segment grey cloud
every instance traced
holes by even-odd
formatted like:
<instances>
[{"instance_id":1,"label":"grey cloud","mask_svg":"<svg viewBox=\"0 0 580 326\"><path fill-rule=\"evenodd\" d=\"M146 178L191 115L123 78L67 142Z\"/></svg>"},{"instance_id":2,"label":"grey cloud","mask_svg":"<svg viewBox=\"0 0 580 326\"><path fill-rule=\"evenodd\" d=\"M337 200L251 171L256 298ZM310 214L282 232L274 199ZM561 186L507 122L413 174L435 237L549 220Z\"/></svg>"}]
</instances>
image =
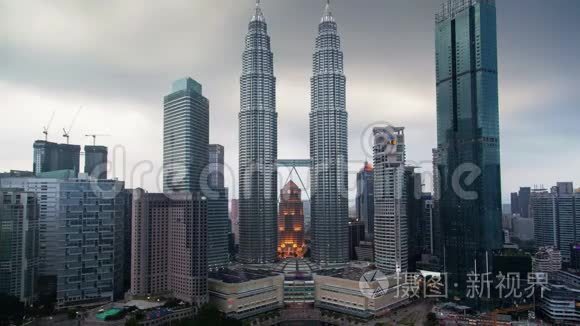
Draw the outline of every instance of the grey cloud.
<instances>
[{"instance_id":1,"label":"grey cloud","mask_svg":"<svg viewBox=\"0 0 580 326\"><path fill-rule=\"evenodd\" d=\"M160 135L162 97L169 91L171 80L189 75L200 81L211 104L211 141L224 144L229 165L237 169L237 113L239 109L239 79L243 39L253 8L253 0L173 0L169 1L111 0L0 1L0 83L29 90L30 94L49 93L57 95L67 103L83 97L88 104L105 102L111 105L99 109L110 114L132 107L149 120L150 134ZM350 158L364 160L359 138L366 124L384 120L407 127L409 158L415 160L429 159L435 142L435 102L433 40L433 16L440 0L334 0L334 11L342 37L348 86L347 95L349 116ZM544 125L549 126L551 138L574 144L567 136L576 134L570 121L578 121L576 87L579 83L580 67L577 63L579 47L576 41L579 24L580 4L575 0L554 1L528 0L524 1L498 1L498 22L504 177L504 195L519 186L523 179L514 177L519 158L511 154L516 152L527 158L533 157L533 147L523 140L536 135L536 117L542 117ZM281 157L306 156L308 152L309 81L314 40L323 5L322 1L302 0L264 0L263 5L275 54L275 72L278 79L279 143ZM12 166L29 159L30 151L26 149L0 161L0 169L25 168L29 166ZM145 145L136 137L127 137L125 146L134 153L135 160L146 159L145 155L162 155L139 150ZM556 174L574 175L572 169L560 162L553 162L542 170L547 179ZM568 161L579 160L558 143L550 154L568 157ZM38 132L29 131L29 144ZM124 134L122 130L112 130L113 134ZM160 148L160 138L153 148ZM115 105L120 101L131 105Z\"/></svg>"}]
</instances>

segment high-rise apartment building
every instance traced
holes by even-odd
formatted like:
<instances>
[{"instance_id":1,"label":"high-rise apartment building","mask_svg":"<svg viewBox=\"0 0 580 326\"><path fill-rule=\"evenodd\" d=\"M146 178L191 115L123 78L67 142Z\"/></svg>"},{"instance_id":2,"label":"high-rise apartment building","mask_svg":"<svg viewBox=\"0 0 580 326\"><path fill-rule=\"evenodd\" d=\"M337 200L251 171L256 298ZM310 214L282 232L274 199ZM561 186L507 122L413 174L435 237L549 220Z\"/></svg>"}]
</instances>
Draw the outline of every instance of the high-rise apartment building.
<instances>
[{"instance_id":1,"label":"high-rise apartment building","mask_svg":"<svg viewBox=\"0 0 580 326\"><path fill-rule=\"evenodd\" d=\"M540 247L532 258L532 272L553 273L562 270L562 257L561 252L554 247Z\"/></svg>"},{"instance_id":2,"label":"high-rise apartment building","mask_svg":"<svg viewBox=\"0 0 580 326\"><path fill-rule=\"evenodd\" d=\"M22 302L28 305L32 305L37 297L36 283L39 259L38 255L39 241L38 206L35 194L18 189L1 188L0 193L0 293L16 297Z\"/></svg>"},{"instance_id":3,"label":"high-rise apartment building","mask_svg":"<svg viewBox=\"0 0 580 326\"><path fill-rule=\"evenodd\" d=\"M536 247L544 247L551 246L559 249L561 253L563 261L567 263L571 262L571 246L580 242L580 194L570 193L567 191L574 186L570 183L559 183L554 192L549 192L542 189L532 191L530 199L530 216L533 220L534 239ZM565 189L561 188L565 184Z\"/></svg>"},{"instance_id":4,"label":"high-rise apartment building","mask_svg":"<svg viewBox=\"0 0 580 326\"><path fill-rule=\"evenodd\" d=\"M224 147L216 144L210 144L208 153L209 157L208 173L209 171L208 182L208 189L204 192L207 198L208 214L207 213L208 221L208 251L207 255L208 259L208 266L210 270L220 269L226 267L229 262L228 241L228 235L230 231L228 211L228 189L224 185Z\"/></svg>"},{"instance_id":5,"label":"high-rise apartment building","mask_svg":"<svg viewBox=\"0 0 580 326\"><path fill-rule=\"evenodd\" d=\"M132 247L132 265L131 294L137 296L165 294L169 293L176 298L191 303L197 308L208 301L207 277L208 273L207 256L207 199L199 193L147 193L141 189L137 189L133 194Z\"/></svg>"},{"instance_id":6,"label":"high-rise apartment building","mask_svg":"<svg viewBox=\"0 0 580 326\"><path fill-rule=\"evenodd\" d=\"M451 282L458 283L457 291L464 293L467 275L474 267L474 261L479 260L477 273L484 271L486 253L503 247L501 221L502 211L501 194L500 154L496 17L495 0L446 0L436 16L436 64L438 167L440 178L439 214L441 219L444 241L445 268Z\"/></svg>"},{"instance_id":7,"label":"high-rise apartment building","mask_svg":"<svg viewBox=\"0 0 580 326\"><path fill-rule=\"evenodd\" d=\"M239 116L239 221L240 260L250 263L267 263L274 262L276 258L277 238L277 121L276 102L276 81L273 70L273 55L270 48L270 38L267 32L267 25L258 1L245 38L245 46L242 57L243 58L242 75L240 79L241 106Z\"/></svg>"},{"instance_id":8,"label":"high-rise apartment building","mask_svg":"<svg viewBox=\"0 0 580 326\"><path fill-rule=\"evenodd\" d=\"M570 195L574 193L574 191L573 182L557 182L557 186L556 184L557 189L557 193L560 195Z\"/></svg>"},{"instance_id":9,"label":"high-rise apartment building","mask_svg":"<svg viewBox=\"0 0 580 326\"><path fill-rule=\"evenodd\" d=\"M85 155L85 159L84 172L92 177L99 179L107 179L108 151L107 147L103 146L90 146L86 145L88 146L84 146Z\"/></svg>"},{"instance_id":10,"label":"high-rise apartment building","mask_svg":"<svg viewBox=\"0 0 580 326\"><path fill-rule=\"evenodd\" d=\"M364 166L357 174L356 203L355 201L357 218L365 224L366 239L368 240L372 239L374 230L374 191L373 168L367 161Z\"/></svg>"},{"instance_id":11,"label":"high-rise apartment building","mask_svg":"<svg viewBox=\"0 0 580 326\"><path fill-rule=\"evenodd\" d=\"M125 224L124 220L125 196L121 195L124 189L124 183L116 180L101 180L72 178L64 176L60 178L5 178L0 180L1 187L16 187L35 194L38 202L39 246L39 296L51 296L55 298L58 307L76 306L111 301L123 297L123 276Z\"/></svg>"},{"instance_id":12,"label":"high-rise apartment building","mask_svg":"<svg viewBox=\"0 0 580 326\"><path fill-rule=\"evenodd\" d=\"M530 211L531 217L534 221L534 238L536 247L557 247L557 227L556 204L556 197L544 190L535 190L531 193L530 200Z\"/></svg>"},{"instance_id":13,"label":"high-rise apartment building","mask_svg":"<svg viewBox=\"0 0 580 326\"><path fill-rule=\"evenodd\" d=\"M209 130L209 100L202 95L202 85L191 78L185 78L173 82L171 94L164 97L163 162L163 192L195 192L201 190L201 179L202 173L207 166L208 160Z\"/></svg>"},{"instance_id":14,"label":"high-rise apartment building","mask_svg":"<svg viewBox=\"0 0 580 326\"><path fill-rule=\"evenodd\" d=\"M280 190L280 204L278 222L278 256L282 258L293 257L303 257L305 253L304 240L304 219L303 204L301 198L301 189L291 180Z\"/></svg>"},{"instance_id":15,"label":"high-rise apartment building","mask_svg":"<svg viewBox=\"0 0 580 326\"><path fill-rule=\"evenodd\" d=\"M376 265L383 273L388 274L402 272L406 272L408 267L408 231L407 208L407 184L405 176L405 147L404 128L400 127L373 128L374 140L373 152L374 158L375 232L374 231L375 259Z\"/></svg>"},{"instance_id":16,"label":"high-rise apartment building","mask_svg":"<svg viewBox=\"0 0 580 326\"><path fill-rule=\"evenodd\" d=\"M313 75L311 79L310 145L311 165L310 169L311 181L311 194L312 256L313 260L321 265L345 264L349 259L348 244L348 224L349 218L348 195L348 169L347 116L345 95L346 89L346 80L343 70L343 54L336 24L328 2L318 28L318 35L316 39L315 52L313 56Z\"/></svg>"}]
</instances>

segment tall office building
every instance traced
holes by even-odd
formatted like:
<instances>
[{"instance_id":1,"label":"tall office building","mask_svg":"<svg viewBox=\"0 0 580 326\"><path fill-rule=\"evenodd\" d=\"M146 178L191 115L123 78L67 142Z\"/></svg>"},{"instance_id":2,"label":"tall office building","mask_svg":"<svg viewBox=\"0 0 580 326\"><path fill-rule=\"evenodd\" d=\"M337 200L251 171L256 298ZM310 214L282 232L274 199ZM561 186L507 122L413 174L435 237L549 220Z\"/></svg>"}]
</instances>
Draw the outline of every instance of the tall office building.
<instances>
[{"instance_id":1,"label":"tall office building","mask_svg":"<svg viewBox=\"0 0 580 326\"><path fill-rule=\"evenodd\" d=\"M66 307L112 301L123 297L124 289L123 281L125 206L123 192L125 183L113 180L92 180L73 178L65 174L47 173L46 177L42 174L37 178L5 178L0 180L1 186L20 188L36 194L39 210L38 220L39 226L39 297L53 297L58 307Z\"/></svg>"},{"instance_id":2,"label":"tall office building","mask_svg":"<svg viewBox=\"0 0 580 326\"><path fill-rule=\"evenodd\" d=\"M436 15L436 47L437 131L441 196L439 211L444 232L445 268L451 282L458 283L457 291L465 293L467 274L472 271L477 260L478 273L484 271L486 253L496 249L501 249L503 244L501 222L502 210L501 199L500 149L499 126L496 19L495 0L447 0ZM464 182L469 176L477 176L472 183Z\"/></svg>"},{"instance_id":3,"label":"tall office building","mask_svg":"<svg viewBox=\"0 0 580 326\"><path fill-rule=\"evenodd\" d=\"M228 189L224 185L224 147L216 144L211 144L209 147L208 183L209 189L205 193L207 200L208 212L207 216L208 232L208 266L210 270L214 270L226 267L229 262L228 239L228 235L230 232L230 228L228 212Z\"/></svg>"},{"instance_id":4,"label":"tall office building","mask_svg":"<svg viewBox=\"0 0 580 326\"><path fill-rule=\"evenodd\" d=\"M59 144L41 140L36 140L33 145L33 172L36 174L60 170L71 170L77 173L81 171L79 169L80 163L80 145L64 144Z\"/></svg>"},{"instance_id":5,"label":"tall office building","mask_svg":"<svg viewBox=\"0 0 580 326\"><path fill-rule=\"evenodd\" d=\"M123 220L124 238L124 246L123 269L123 293L127 292L131 287L131 255L132 251L131 249L132 227L131 220L132 222L132 209L133 193L133 189L126 189L119 195L124 196L124 216Z\"/></svg>"},{"instance_id":6,"label":"tall office building","mask_svg":"<svg viewBox=\"0 0 580 326\"><path fill-rule=\"evenodd\" d=\"M358 256L356 248L360 246L366 239L365 224L361 221L355 219L349 221L348 228L348 237L349 259L351 261L360 259Z\"/></svg>"},{"instance_id":7,"label":"tall office building","mask_svg":"<svg viewBox=\"0 0 580 326\"><path fill-rule=\"evenodd\" d=\"M231 199L230 204L230 217L232 232L234 235L235 244L239 244L239 200L237 199Z\"/></svg>"},{"instance_id":8,"label":"tall office building","mask_svg":"<svg viewBox=\"0 0 580 326\"><path fill-rule=\"evenodd\" d=\"M305 227L305 231L308 235L310 233L311 225L311 204L310 200L303 200L304 221Z\"/></svg>"},{"instance_id":9,"label":"tall office building","mask_svg":"<svg viewBox=\"0 0 580 326\"><path fill-rule=\"evenodd\" d=\"M375 262L377 266L383 273L388 274L399 272L406 272L408 267L408 253L407 186L405 175L405 147L404 128L398 127L373 128L374 140L373 152L374 158L375 230L374 234L375 256Z\"/></svg>"},{"instance_id":10,"label":"tall office building","mask_svg":"<svg viewBox=\"0 0 580 326\"><path fill-rule=\"evenodd\" d=\"M368 240L372 239L374 230L374 190L373 169L372 165L366 162L363 168L357 173L356 208L357 218L365 224L366 239Z\"/></svg>"},{"instance_id":11,"label":"tall office building","mask_svg":"<svg viewBox=\"0 0 580 326\"><path fill-rule=\"evenodd\" d=\"M519 207L520 211L520 216L526 218L530 217L530 208L531 210L530 204L531 188L529 187L520 187L518 194Z\"/></svg>"},{"instance_id":12,"label":"tall office building","mask_svg":"<svg viewBox=\"0 0 580 326\"><path fill-rule=\"evenodd\" d=\"M511 193L510 203L511 211L512 214L521 214L521 211L519 203L519 197L517 192L512 192L514 193Z\"/></svg>"},{"instance_id":13,"label":"tall office building","mask_svg":"<svg viewBox=\"0 0 580 326\"><path fill-rule=\"evenodd\" d=\"M224 146L217 144L210 144L208 147L208 171L209 169L208 184L210 189L225 188L224 175Z\"/></svg>"},{"instance_id":14,"label":"tall office building","mask_svg":"<svg viewBox=\"0 0 580 326\"><path fill-rule=\"evenodd\" d=\"M85 156L85 161L84 172L92 177L99 179L107 179L108 149L104 146L88 146L84 146Z\"/></svg>"},{"instance_id":15,"label":"tall office building","mask_svg":"<svg viewBox=\"0 0 580 326\"><path fill-rule=\"evenodd\" d=\"M423 209L422 218L423 228L422 226L423 246L424 252L428 253L433 255L435 246L434 243L434 202L433 197L431 193L423 193L421 200Z\"/></svg>"},{"instance_id":16,"label":"tall office building","mask_svg":"<svg viewBox=\"0 0 580 326\"><path fill-rule=\"evenodd\" d=\"M22 191L21 189L0 189L0 293L16 297L22 302L28 305L33 304L37 296L36 283L39 259L38 255L39 243L38 204L34 193Z\"/></svg>"},{"instance_id":17,"label":"tall office building","mask_svg":"<svg viewBox=\"0 0 580 326\"><path fill-rule=\"evenodd\" d=\"M171 94L164 97L163 172L163 192L195 192L201 189L201 177L203 170L207 168L208 158L209 132L209 102L202 94L202 85L190 78L185 78L173 82Z\"/></svg>"},{"instance_id":18,"label":"tall office building","mask_svg":"<svg viewBox=\"0 0 580 326\"><path fill-rule=\"evenodd\" d=\"M318 28L318 35L316 39L315 52L313 56L313 74L311 81L310 143L311 170L312 259L321 265L338 264L347 263L349 254L348 249L348 224L349 218L348 195L348 169L347 118L345 94L346 90L346 79L343 72L343 54L335 20L332 13L328 2Z\"/></svg>"},{"instance_id":19,"label":"tall office building","mask_svg":"<svg viewBox=\"0 0 580 326\"><path fill-rule=\"evenodd\" d=\"M270 38L267 33L267 25L258 1L249 25L249 30L245 38L245 48L243 52L243 66L240 81L241 107L239 115L239 221L240 243L240 260L250 263L269 263L275 261L277 244L277 118L276 105L276 80L273 73L273 55L270 49Z\"/></svg>"},{"instance_id":20,"label":"tall office building","mask_svg":"<svg viewBox=\"0 0 580 326\"><path fill-rule=\"evenodd\" d=\"M432 149L433 163L433 221L432 225L433 239L433 254L443 261L443 245L441 217L440 210L441 186L439 171L438 169L440 157L437 149Z\"/></svg>"},{"instance_id":21,"label":"tall office building","mask_svg":"<svg viewBox=\"0 0 580 326\"><path fill-rule=\"evenodd\" d=\"M278 254L280 258L295 257L303 257L305 252L304 241L304 217L303 204L301 198L301 189L291 180L280 190L280 204L278 222Z\"/></svg>"},{"instance_id":22,"label":"tall office building","mask_svg":"<svg viewBox=\"0 0 580 326\"><path fill-rule=\"evenodd\" d=\"M207 277L208 273L207 256L207 201L199 192L191 193L147 193L141 189L137 189L133 195L131 282L131 294L137 296L172 294L176 298L193 304L196 308L208 302Z\"/></svg>"},{"instance_id":23,"label":"tall office building","mask_svg":"<svg viewBox=\"0 0 580 326\"><path fill-rule=\"evenodd\" d=\"M424 235L429 232L426 228L423 216L424 210L424 206L422 198L422 174L415 172L416 167L410 166L405 166L405 189L406 205L407 227L408 269L410 271L416 271L416 262L421 261L422 255L425 251Z\"/></svg>"}]
</instances>

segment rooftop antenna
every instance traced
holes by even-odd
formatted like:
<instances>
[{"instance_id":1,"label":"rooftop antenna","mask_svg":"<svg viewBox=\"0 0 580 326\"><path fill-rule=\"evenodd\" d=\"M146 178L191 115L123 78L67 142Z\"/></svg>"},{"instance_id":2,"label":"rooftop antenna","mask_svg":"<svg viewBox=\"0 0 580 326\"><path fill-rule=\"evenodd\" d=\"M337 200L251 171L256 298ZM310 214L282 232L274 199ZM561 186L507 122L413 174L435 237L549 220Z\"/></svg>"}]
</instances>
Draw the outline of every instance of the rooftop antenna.
<instances>
[{"instance_id":1,"label":"rooftop antenna","mask_svg":"<svg viewBox=\"0 0 580 326\"><path fill-rule=\"evenodd\" d=\"M51 125L55 115L55 111L53 110L51 117L47 125L43 127L43 133L45 137L45 141L47 141L48 137L48 133L50 126Z\"/></svg>"}]
</instances>

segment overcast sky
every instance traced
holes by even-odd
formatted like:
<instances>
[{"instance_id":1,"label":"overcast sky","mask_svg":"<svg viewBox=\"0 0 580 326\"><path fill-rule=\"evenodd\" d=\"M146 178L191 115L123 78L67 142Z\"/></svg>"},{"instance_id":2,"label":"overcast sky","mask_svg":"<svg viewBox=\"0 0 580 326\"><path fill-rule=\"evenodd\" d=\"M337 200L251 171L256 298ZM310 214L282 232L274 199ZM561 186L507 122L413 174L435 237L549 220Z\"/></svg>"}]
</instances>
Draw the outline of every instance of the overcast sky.
<instances>
[{"instance_id":1,"label":"overcast sky","mask_svg":"<svg viewBox=\"0 0 580 326\"><path fill-rule=\"evenodd\" d=\"M169 91L173 80L189 75L203 84L204 95L210 100L211 122L211 142L226 146L226 163L237 174L239 86L243 40L254 5L254 0L175 0L167 1L117 0L0 0L0 76L1 144L0 171L32 168L32 142L42 138L42 128L56 112L50 128L49 140L62 142L62 127L69 128L79 107L83 106L72 127L70 143L91 144L85 134L95 133L112 135L96 139L101 144L124 149L115 151L115 176L127 181L129 186L156 191L156 181L162 158L162 99ZM580 19L580 0L498 0L498 26L503 198L520 186L551 185L558 181L574 181L580 187ZM349 155L355 172L368 156L368 127L385 122L406 127L407 158L430 170L431 150L436 144L434 49L434 14L441 0L334 0L333 9L342 39L347 80L347 109L349 113ZM307 158L309 154L308 115L310 108L309 82L314 41L323 7L323 0L263 0L263 10L267 21L274 54L279 118L279 158ZM155 172L147 174L148 165L141 161L150 161ZM227 178L230 186L235 186L235 174Z\"/></svg>"}]
</instances>

